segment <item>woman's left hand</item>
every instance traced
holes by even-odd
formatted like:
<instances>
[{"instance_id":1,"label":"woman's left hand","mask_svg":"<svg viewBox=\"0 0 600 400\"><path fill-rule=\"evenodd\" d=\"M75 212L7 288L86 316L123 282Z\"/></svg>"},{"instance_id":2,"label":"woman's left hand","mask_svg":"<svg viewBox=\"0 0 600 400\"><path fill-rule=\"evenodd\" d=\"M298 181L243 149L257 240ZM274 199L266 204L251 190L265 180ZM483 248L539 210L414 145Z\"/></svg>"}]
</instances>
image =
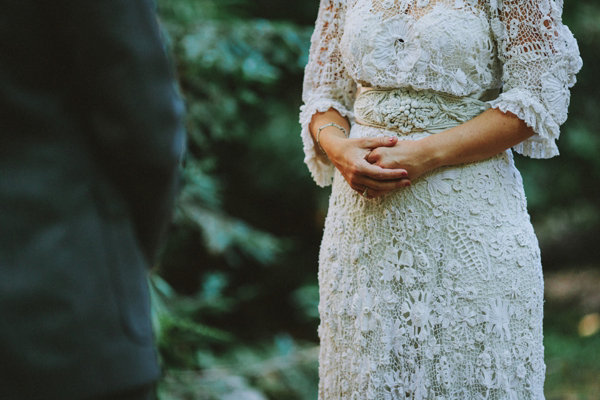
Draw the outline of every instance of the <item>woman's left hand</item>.
<instances>
[{"instance_id":1,"label":"woman's left hand","mask_svg":"<svg viewBox=\"0 0 600 400\"><path fill-rule=\"evenodd\" d=\"M369 163L388 169L395 169L399 168L404 169L408 172L408 178L413 182L419 177L432 169L436 168L435 162L432 157L432 153L428 148L425 141L421 140L406 140L402 141L398 141L396 145L392 147L378 147L369 153L366 159Z\"/></svg>"}]
</instances>

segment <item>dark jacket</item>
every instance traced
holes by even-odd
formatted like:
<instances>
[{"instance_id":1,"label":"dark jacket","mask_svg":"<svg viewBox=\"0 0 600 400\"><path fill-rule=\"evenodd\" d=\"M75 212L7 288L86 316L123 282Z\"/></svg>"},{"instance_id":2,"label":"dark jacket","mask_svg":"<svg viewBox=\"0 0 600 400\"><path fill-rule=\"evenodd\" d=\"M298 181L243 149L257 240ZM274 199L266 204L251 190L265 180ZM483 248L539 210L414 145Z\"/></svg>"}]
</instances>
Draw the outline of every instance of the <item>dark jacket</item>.
<instances>
[{"instance_id":1,"label":"dark jacket","mask_svg":"<svg viewBox=\"0 0 600 400\"><path fill-rule=\"evenodd\" d=\"M0 400L81 400L153 382L159 374L150 323L147 272L153 261L162 231L170 216L178 164L183 145L182 106L163 46L150 0L0 0Z\"/></svg>"}]
</instances>

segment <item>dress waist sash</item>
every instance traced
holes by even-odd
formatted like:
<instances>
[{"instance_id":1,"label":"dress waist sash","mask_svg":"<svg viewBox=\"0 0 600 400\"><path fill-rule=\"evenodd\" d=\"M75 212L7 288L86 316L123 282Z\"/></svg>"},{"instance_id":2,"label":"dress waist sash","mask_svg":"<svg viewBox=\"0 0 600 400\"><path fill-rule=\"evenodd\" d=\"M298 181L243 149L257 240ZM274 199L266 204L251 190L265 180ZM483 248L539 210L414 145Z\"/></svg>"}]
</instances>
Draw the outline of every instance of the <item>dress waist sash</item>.
<instances>
[{"instance_id":1,"label":"dress waist sash","mask_svg":"<svg viewBox=\"0 0 600 400\"><path fill-rule=\"evenodd\" d=\"M355 101L354 110L356 121L359 124L395 131L406 134L412 132L435 131L442 131L466 122L485 111L490 106L480 99L497 96L497 90L478 93L467 97L461 97L439 92L424 90L417 91L411 88L385 89L363 88Z\"/></svg>"}]
</instances>

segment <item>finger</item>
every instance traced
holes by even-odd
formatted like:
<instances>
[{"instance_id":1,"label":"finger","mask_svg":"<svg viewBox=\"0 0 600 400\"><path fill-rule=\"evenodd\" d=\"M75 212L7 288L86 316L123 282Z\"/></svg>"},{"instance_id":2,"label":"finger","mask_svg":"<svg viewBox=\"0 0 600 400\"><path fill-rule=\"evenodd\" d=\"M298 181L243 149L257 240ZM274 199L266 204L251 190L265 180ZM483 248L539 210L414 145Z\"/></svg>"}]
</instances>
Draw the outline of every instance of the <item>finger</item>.
<instances>
[{"instance_id":1,"label":"finger","mask_svg":"<svg viewBox=\"0 0 600 400\"><path fill-rule=\"evenodd\" d=\"M371 178L364 176L359 176L354 179L355 184L361 187L368 187L374 190L392 190L405 187L410 186L411 182L408 178L399 179L391 180L375 180Z\"/></svg>"},{"instance_id":2,"label":"finger","mask_svg":"<svg viewBox=\"0 0 600 400\"><path fill-rule=\"evenodd\" d=\"M386 194L390 193L392 190L378 190L366 187L362 185L352 185L352 188L359 194L363 197L371 199L379 197Z\"/></svg>"},{"instance_id":3,"label":"finger","mask_svg":"<svg viewBox=\"0 0 600 400\"><path fill-rule=\"evenodd\" d=\"M379 147L392 147L396 145L398 141L398 137L387 137L383 137L371 138L363 138L362 148L369 148L373 149Z\"/></svg>"},{"instance_id":4,"label":"finger","mask_svg":"<svg viewBox=\"0 0 600 400\"><path fill-rule=\"evenodd\" d=\"M408 177L408 172L404 169L399 168L397 169L391 169L383 168L379 166L371 164L366 160L365 160L357 165L356 176L366 176L372 179L377 180L388 180L403 179Z\"/></svg>"},{"instance_id":5,"label":"finger","mask_svg":"<svg viewBox=\"0 0 600 400\"><path fill-rule=\"evenodd\" d=\"M356 184L352 183L349 182L350 187L356 192L362 196L364 197L368 197L369 193L369 192L368 188L363 185Z\"/></svg>"},{"instance_id":6,"label":"finger","mask_svg":"<svg viewBox=\"0 0 600 400\"><path fill-rule=\"evenodd\" d=\"M371 164L375 164L380 160L381 156L379 153L380 152L375 152L372 150L365 156L365 160Z\"/></svg>"}]
</instances>

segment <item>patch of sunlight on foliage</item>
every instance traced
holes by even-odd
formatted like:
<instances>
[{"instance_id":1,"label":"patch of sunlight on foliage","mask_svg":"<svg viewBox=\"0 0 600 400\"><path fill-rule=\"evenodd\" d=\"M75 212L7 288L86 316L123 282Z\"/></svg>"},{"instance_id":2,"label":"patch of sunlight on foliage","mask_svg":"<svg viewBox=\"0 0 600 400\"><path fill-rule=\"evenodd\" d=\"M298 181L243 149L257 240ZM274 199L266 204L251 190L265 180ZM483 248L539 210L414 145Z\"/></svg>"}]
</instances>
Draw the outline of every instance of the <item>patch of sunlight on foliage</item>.
<instances>
[{"instance_id":1,"label":"patch of sunlight on foliage","mask_svg":"<svg viewBox=\"0 0 600 400\"><path fill-rule=\"evenodd\" d=\"M585 315L580 321L578 328L579 335L582 337L588 337L596 335L600 330L600 314L595 313Z\"/></svg>"}]
</instances>

